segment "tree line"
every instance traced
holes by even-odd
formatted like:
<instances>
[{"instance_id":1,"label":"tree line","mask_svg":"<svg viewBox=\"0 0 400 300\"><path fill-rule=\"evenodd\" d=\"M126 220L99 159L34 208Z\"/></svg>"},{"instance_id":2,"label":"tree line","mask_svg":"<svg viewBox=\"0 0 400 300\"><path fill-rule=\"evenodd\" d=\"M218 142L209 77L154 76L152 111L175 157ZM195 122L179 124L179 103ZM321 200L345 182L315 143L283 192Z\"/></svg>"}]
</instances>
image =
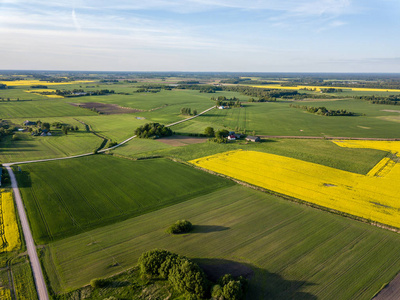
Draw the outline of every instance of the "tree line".
<instances>
[{"instance_id":1,"label":"tree line","mask_svg":"<svg viewBox=\"0 0 400 300\"><path fill-rule=\"evenodd\" d=\"M302 109L310 113L313 113L318 115L327 116L354 116L357 115L353 112L350 112L346 110L341 109L339 110L329 110L325 107L319 107L305 106L290 104L290 107Z\"/></svg>"},{"instance_id":2,"label":"tree line","mask_svg":"<svg viewBox=\"0 0 400 300\"><path fill-rule=\"evenodd\" d=\"M370 96L357 96L353 98L358 99L368 101L373 104L379 104L396 105L400 105L400 95L381 96L377 96L374 95Z\"/></svg>"}]
</instances>

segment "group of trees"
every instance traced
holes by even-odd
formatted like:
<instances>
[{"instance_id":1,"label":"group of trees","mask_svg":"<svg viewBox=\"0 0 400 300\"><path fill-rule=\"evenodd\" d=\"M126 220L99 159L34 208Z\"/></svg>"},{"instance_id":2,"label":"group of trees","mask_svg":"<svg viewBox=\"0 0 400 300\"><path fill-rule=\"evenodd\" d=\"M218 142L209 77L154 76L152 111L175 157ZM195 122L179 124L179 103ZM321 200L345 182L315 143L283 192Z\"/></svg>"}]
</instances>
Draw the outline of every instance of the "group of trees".
<instances>
[{"instance_id":1,"label":"group of trees","mask_svg":"<svg viewBox=\"0 0 400 300\"><path fill-rule=\"evenodd\" d=\"M171 129L161 124L157 123L145 123L147 124L143 125L135 130L135 135L136 135L140 138L153 138L165 136L171 136L173 133Z\"/></svg>"},{"instance_id":2,"label":"group of trees","mask_svg":"<svg viewBox=\"0 0 400 300\"><path fill-rule=\"evenodd\" d=\"M139 259L138 264L142 274L150 277L151 278L161 278L166 280L178 291L194 298L205 298L208 290L208 283L205 274L198 265L187 258L165 250L155 249L142 254Z\"/></svg>"},{"instance_id":3,"label":"group of trees","mask_svg":"<svg viewBox=\"0 0 400 300\"><path fill-rule=\"evenodd\" d=\"M86 96L101 95L114 94L115 92L114 90L110 90L106 89L91 91L85 91L82 89L75 89L71 90L56 90L55 94L60 96L67 97L77 97ZM52 94L52 92L40 92L43 94Z\"/></svg>"},{"instance_id":4,"label":"group of trees","mask_svg":"<svg viewBox=\"0 0 400 300\"><path fill-rule=\"evenodd\" d=\"M211 127L207 127L206 129L205 127L204 135L208 137L210 137L210 141L213 141L219 143L227 143L228 141L227 136L228 138L229 132L229 131L224 129L216 131L213 130L215 129Z\"/></svg>"},{"instance_id":5,"label":"group of trees","mask_svg":"<svg viewBox=\"0 0 400 300\"><path fill-rule=\"evenodd\" d=\"M0 119L0 139L4 136L9 136L13 135L15 130L16 130L16 127L12 125L9 121Z\"/></svg>"},{"instance_id":6,"label":"group of trees","mask_svg":"<svg viewBox=\"0 0 400 300\"><path fill-rule=\"evenodd\" d=\"M313 113L318 115L329 116L354 116L357 114L356 113L341 109L342 110L329 110L325 107L318 107L306 106L302 106L298 105L290 104L290 107L303 109L310 113Z\"/></svg>"},{"instance_id":7,"label":"group of trees","mask_svg":"<svg viewBox=\"0 0 400 300\"><path fill-rule=\"evenodd\" d=\"M186 220L179 220L176 222L167 229L167 233L174 234L188 233L189 232L193 229L193 226L191 222Z\"/></svg>"},{"instance_id":8,"label":"group of trees","mask_svg":"<svg viewBox=\"0 0 400 300\"><path fill-rule=\"evenodd\" d=\"M353 98L368 101L373 104L381 104L396 105L400 105L400 95L381 96L376 96L374 95L370 96L357 96Z\"/></svg>"},{"instance_id":9,"label":"group of trees","mask_svg":"<svg viewBox=\"0 0 400 300\"><path fill-rule=\"evenodd\" d=\"M247 289L248 284L246 279L242 277L235 279L229 274L224 275L219 279L218 283L214 285L208 281L204 272L197 264L185 257L165 250L155 249L144 253L140 256L138 264L142 275L152 278L167 280L177 291L183 293L187 299L203 299L211 297L217 300L239 300L243 298Z\"/></svg>"},{"instance_id":10,"label":"group of trees","mask_svg":"<svg viewBox=\"0 0 400 300\"><path fill-rule=\"evenodd\" d=\"M6 89L7 87L7 85L5 84L0 84L0 89Z\"/></svg>"},{"instance_id":11,"label":"group of trees","mask_svg":"<svg viewBox=\"0 0 400 300\"><path fill-rule=\"evenodd\" d=\"M217 284L213 286L211 295L213 299L218 300L223 300L232 299L238 300L244 298L246 292L248 287L248 280L241 276L236 279L230 274L225 274L219 279Z\"/></svg>"},{"instance_id":12,"label":"group of trees","mask_svg":"<svg viewBox=\"0 0 400 300\"><path fill-rule=\"evenodd\" d=\"M336 93L344 91L342 89L330 88L321 88L321 90L320 88L321 92L326 93Z\"/></svg>"},{"instance_id":13,"label":"group of trees","mask_svg":"<svg viewBox=\"0 0 400 300\"><path fill-rule=\"evenodd\" d=\"M197 115L197 111L195 108L192 112L191 108L181 108L180 113L183 115L195 115L193 116Z\"/></svg>"}]
</instances>

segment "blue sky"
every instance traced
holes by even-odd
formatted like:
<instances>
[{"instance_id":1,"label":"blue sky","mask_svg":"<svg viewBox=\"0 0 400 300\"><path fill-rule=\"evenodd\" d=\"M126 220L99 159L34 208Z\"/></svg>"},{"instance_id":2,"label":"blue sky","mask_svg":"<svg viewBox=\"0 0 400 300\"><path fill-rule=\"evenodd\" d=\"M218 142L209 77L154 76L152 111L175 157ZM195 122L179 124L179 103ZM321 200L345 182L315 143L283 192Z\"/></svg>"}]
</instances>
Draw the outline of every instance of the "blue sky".
<instances>
[{"instance_id":1,"label":"blue sky","mask_svg":"<svg viewBox=\"0 0 400 300\"><path fill-rule=\"evenodd\" d=\"M118 71L230 71L257 72L400 72L400 0L254 0L116 0L112 1L90 0L51 1L47 0L0 0L0 69L73 70Z\"/></svg>"}]
</instances>

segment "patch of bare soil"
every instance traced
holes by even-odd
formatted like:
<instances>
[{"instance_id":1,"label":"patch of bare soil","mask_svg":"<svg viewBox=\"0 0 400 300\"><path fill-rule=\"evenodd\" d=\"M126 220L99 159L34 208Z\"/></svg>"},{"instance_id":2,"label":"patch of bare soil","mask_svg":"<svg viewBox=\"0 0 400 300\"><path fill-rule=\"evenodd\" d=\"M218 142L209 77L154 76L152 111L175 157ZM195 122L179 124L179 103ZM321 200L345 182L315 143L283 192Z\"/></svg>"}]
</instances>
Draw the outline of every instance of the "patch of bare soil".
<instances>
[{"instance_id":1,"label":"patch of bare soil","mask_svg":"<svg viewBox=\"0 0 400 300\"><path fill-rule=\"evenodd\" d=\"M248 266L244 264L238 262L221 259L195 259L194 261L201 267L209 279L215 282L222 276L226 274L230 274L234 277L242 276L248 279L252 277L254 273L252 269Z\"/></svg>"},{"instance_id":2,"label":"patch of bare soil","mask_svg":"<svg viewBox=\"0 0 400 300\"><path fill-rule=\"evenodd\" d=\"M400 291L400 274L398 274L391 282L376 295L373 299L374 300L397 300L399 299Z\"/></svg>"},{"instance_id":3,"label":"patch of bare soil","mask_svg":"<svg viewBox=\"0 0 400 300\"><path fill-rule=\"evenodd\" d=\"M85 103L69 103L72 105L78 107L89 109L94 109L98 112L102 114L108 115L115 114L122 114L140 112L141 110L134 109L125 107L122 107L116 104L97 103L95 102L87 102Z\"/></svg>"},{"instance_id":4,"label":"patch of bare soil","mask_svg":"<svg viewBox=\"0 0 400 300\"><path fill-rule=\"evenodd\" d=\"M208 139L204 137L193 137L187 136L173 135L175 136L164 137L157 140L158 141L171 146L184 146L192 144L196 144L205 142Z\"/></svg>"},{"instance_id":5,"label":"patch of bare soil","mask_svg":"<svg viewBox=\"0 0 400 300\"><path fill-rule=\"evenodd\" d=\"M392 110L384 109L386 110L382 110L380 111L389 112L400 113L400 110Z\"/></svg>"}]
</instances>

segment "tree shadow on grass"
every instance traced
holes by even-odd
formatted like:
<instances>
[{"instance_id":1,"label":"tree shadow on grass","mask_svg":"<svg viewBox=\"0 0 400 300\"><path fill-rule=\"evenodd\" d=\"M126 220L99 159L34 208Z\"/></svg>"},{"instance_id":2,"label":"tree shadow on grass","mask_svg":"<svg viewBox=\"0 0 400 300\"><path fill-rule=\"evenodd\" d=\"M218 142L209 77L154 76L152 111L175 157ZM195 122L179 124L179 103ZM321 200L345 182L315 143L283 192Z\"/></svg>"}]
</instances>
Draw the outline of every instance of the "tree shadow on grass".
<instances>
[{"instance_id":1,"label":"tree shadow on grass","mask_svg":"<svg viewBox=\"0 0 400 300\"><path fill-rule=\"evenodd\" d=\"M14 173L18 182L18 184L19 188L26 187L31 187L32 185L31 177L29 172L21 170L20 170L18 166L14 167Z\"/></svg>"},{"instance_id":2,"label":"tree shadow on grass","mask_svg":"<svg viewBox=\"0 0 400 300\"><path fill-rule=\"evenodd\" d=\"M207 276L211 281L216 282L219 278L225 274L230 274L235 277L242 276L249 280L249 288L245 299L289 299L316 300L317 296L302 291L303 288L314 285L313 283L301 280L289 280L285 279L280 275L276 273L272 273L260 268L251 265L223 259L218 259L198 258L193 260L203 269Z\"/></svg>"},{"instance_id":3,"label":"tree shadow on grass","mask_svg":"<svg viewBox=\"0 0 400 300\"><path fill-rule=\"evenodd\" d=\"M193 229L192 229L191 233L206 233L224 231L230 229L229 227L214 225L193 225Z\"/></svg>"}]
</instances>

